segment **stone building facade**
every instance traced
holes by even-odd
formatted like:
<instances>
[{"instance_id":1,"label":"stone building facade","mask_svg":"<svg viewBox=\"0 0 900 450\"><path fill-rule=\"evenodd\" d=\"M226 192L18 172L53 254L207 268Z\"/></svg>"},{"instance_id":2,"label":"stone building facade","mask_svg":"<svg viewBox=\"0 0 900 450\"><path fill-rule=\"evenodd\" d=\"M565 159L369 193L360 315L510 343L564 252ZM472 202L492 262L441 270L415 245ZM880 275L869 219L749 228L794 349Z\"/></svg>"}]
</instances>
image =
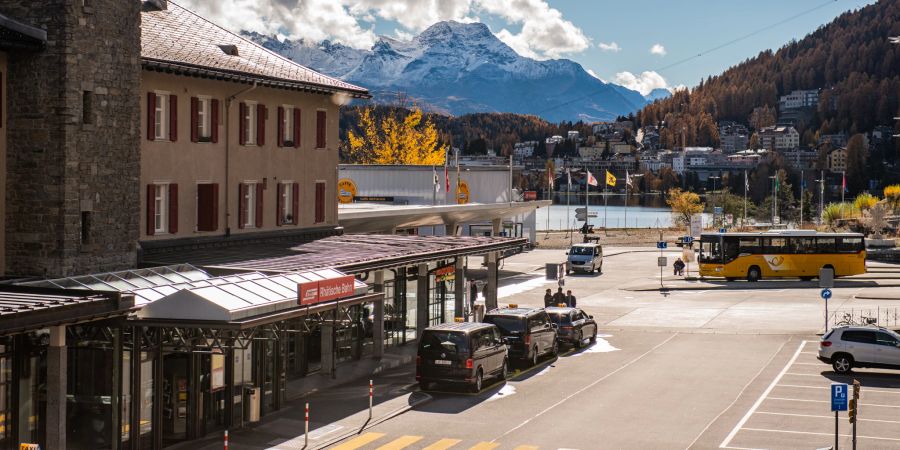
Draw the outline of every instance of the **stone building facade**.
<instances>
[{"instance_id":1,"label":"stone building facade","mask_svg":"<svg viewBox=\"0 0 900 450\"><path fill-rule=\"evenodd\" d=\"M6 273L10 275L60 276L128 268L136 264L136 248L139 230L140 122L140 2L117 0L72 1L68 0L7 0L0 3L0 13L46 31L46 48L37 52L10 51L5 102L7 107L7 131L6 230L5 247Z\"/></svg>"}]
</instances>

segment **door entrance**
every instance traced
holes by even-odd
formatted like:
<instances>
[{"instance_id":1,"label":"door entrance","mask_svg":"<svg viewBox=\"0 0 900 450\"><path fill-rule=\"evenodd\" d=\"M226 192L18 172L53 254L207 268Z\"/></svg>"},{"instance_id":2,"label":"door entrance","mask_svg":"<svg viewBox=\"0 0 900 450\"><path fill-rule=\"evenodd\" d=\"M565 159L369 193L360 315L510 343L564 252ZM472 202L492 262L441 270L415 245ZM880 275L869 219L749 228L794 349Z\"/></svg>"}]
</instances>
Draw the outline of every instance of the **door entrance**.
<instances>
[{"instance_id":1,"label":"door entrance","mask_svg":"<svg viewBox=\"0 0 900 450\"><path fill-rule=\"evenodd\" d=\"M162 404L162 421L163 446L169 446L188 439L190 383L190 353L163 353Z\"/></svg>"},{"instance_id":2,"label":"door entrance","mask_svg":"<svg viewBox=\"0 0 900 450\"><path fill-rule=\"evenodd\" d=\"M202 354L201 359L201 377L200 404L203 429L200 435L205 435L217 431L224 430L226 418L225 408L226 398L225 367L225 354Z\"/></svg>"}]
</instances>

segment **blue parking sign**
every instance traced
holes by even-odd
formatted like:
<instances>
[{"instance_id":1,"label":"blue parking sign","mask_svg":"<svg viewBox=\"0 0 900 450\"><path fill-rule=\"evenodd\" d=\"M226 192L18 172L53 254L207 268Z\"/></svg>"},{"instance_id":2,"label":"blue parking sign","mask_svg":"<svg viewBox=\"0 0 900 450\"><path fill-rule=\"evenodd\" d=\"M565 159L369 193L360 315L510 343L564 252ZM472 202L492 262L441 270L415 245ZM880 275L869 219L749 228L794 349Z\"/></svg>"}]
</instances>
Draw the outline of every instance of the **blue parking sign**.
<instances>
[{"instance_id":1,"label":"blue parking sign","mask_svg":"<svg viewBox=\"0 0 900 450\"><path fill-rule=\"evenodd\" d=\"M831 411L846 411L848 408L848 384L842 383L833 383L831 386Z\"/></svg>"}]
</instances>

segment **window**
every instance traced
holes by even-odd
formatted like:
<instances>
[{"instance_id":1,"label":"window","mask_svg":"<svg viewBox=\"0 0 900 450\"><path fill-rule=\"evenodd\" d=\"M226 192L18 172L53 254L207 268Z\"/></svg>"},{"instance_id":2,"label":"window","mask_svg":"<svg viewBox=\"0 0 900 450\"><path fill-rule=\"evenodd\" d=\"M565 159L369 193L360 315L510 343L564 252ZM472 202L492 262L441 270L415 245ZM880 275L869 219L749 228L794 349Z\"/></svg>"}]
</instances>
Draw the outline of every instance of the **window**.
<instances>
[{"instance_id":1,"label":"window","mask_svg":"<svg viewBox=\"0 0 900 450\"><path fill-rule=\"evenodd\" d=\"M83 91L82 102L82 124L93 124L93 95L91 91Z\"/></svg>"},{"instance_id":2,"label":"window","mask_svg":"<svg viewBox=\"0 0 900 450\"><path fill-rule=\"evenodd\" d=\"M146 231L147 235L161 234L175 234L178 230L178 186L174 183L159 183L147 185L147 229Z\"/></svg>"},{"instance_id":3,"label":"window","mask_svg":"<svg viewBox=\"0 0 900 450\"><path fill-rule=\"evenodd\" d=\"M210 105L211 99L202 97L197 99L197 133L200 142L209 142L211 137L211 120Z\"/></svg>"},{"instance_id":4,"label":"window","mask_svg":"<svg viewBox=\"0 0 900 450\"><path fill-rule=\"evenodd\" d=\"M84 245L91 243L91 211L81 211L81 243Z\"/></svg>"},{"instance_id":5,"label":"window","mask_svg":"<svg viewBox=\"0 0 900 450\"><path fill-rule=\"evenodd\" d=\"M218 231L218 184L214 183L203 183L197 185L197 231Z\"/></svg>"},{"instance_id":6,"label":"window","mask_svg":"<svg viewBox=\"0 0 900 450\"><path fill-rule=\"evenodd\" d=\"M809 237L796 237L792 239L795 253L800 254L814 254L816 251L815 238Z\"/></svg>"},{"instance_id":7,"label":"window","mask_svg":"<svg viewBox=\"0 0 900 450\"><path fill-rule=\"evenodd\" d=\"M764 253L771 254L779 254L787 252L787 239L783 238L763 238L764 246Z\"/></svg>"},{"instance_id":8,"label":"window","mask_svg":"<svg viewBox=\"0 0 900 450\"><path fill-rule=\"evenodd\" d=\"M299 210L299 184L287 181L279 184L277 193L278 197L277 212L277 225L297 225L299 222L298 218Z\"/></svg>"},{"instance_id":9,"label":"window","mask_svg":"<svg viewBox=\"0 0 900 450\"><path fill-rule=\"evenodd\" d=\"M284 105L279 108L279 114L281 117L279 119L279 138L280 142L279 146L284 147L290 147L295 146L294 137L295 120L294 122L295 108L291 105Z\"/></svg>"},{"instance_id":10,"label":"window","mask_svg":"<svg viewBox=\"0 0 900 450\"><path fill-rule=\"evenodd\" d=\"M842 333L841 340L849 342L865 343L874 344L876 341L874 332L870 331L847 330Z\"/></svg>"},{"instance_id":11,"label":"window","mask_svg":"<svg viewBox=\"0 0 900 450\"><path fill-rule=\"evenodd\" d=\"M262 215L263 209L263 184L254 182L249 182L239 184L239 199L240 203L239 216L239 228L261 228L263 225L263 219Z\"/></svg>"},{"instance_id":12,"label":"window","mask_svg":"<svg viewBox=\"0 0 900 450\"><path fill-rule=\"evenodd\" d=\"M244 138L242 141L244 145L257 145L257 131L256 127L257 119L257 107L256 103L248 102L244 104L242 115L242 127L244 131Z\"/></svg>"},{"instance_id":13,"label":"window","mask_svg":"<svg viewBox=\"0 0 900 450\"><path fill-rule=\"evenodd\" d=\"M167 192L166 185L154 185L154 229L155 233L164 233L167 231L166 224L167 226L166 215L168 207L167 198Z\"/></svg>"},{"instance_id":14,"label":"window","mask_svg":"<svg viewBox=\"0 0 900 450\"><path fill-rule=\"evenodd\" d=\"M816 237L816 249L818 253L836 253L837 249L836 238L830 237Z\"/></svg>"},{"instance_id":15,"label":"window","mask_svg":"<svg viewBox=\"0 0 900 450\"><path fill-rule=\"evenodd\" d=\"M860 237L843 237L838 239L838 253L855 253L864 250L863 239Z\"/></svg>"},{"instance_id":16,"label":"window","mask_svg":"<svg viewBox=\"0 0 900 450\"><path fill-rule=\"evenodd\" d=\"M168 100L168 96L164 94L155 94L154 119L155 134L154 138L158 140L165 139L166 133L168 114L167 108Z\"/></svg>"},{"instance_id":17,"label":"window","mask_svg":"<svg viewBox=\"0 0 900 450\"><path fill-rule=\"evenodd\" d=\"M219 107L218 99L202 97L191 97L191 142L207 142L218 143ZM243 122L240 131L243 144L244 134ZM244 108L242 103L241 110L243 112Z\"/></svg>"},{"instance_id":18,"label":"window","mask_svg":"<svg viewBox=\"0 0 900 450\"><path fill-rule=\"evenodd\" d=\"M878 345L894 347L898 346L898 341L891 335L887 333L883 332L878 332L876 338L876 342Z\"/></svg>"},{"instance_id":19,"label":"window","mask_svg":"<svg viewBox=\"0 0 900 450\"><path fill-rule=\"evenodd\" d=\"M316 182L315 199L315 223L324 223L326 219L325 216L326 215L325 210L325 196L326 186L325 182Z\"/></svg>"},{"instance_id":20,"label":"window","mask_svg":"<svg viewBox=\"0 0 900 450\"><path fill-rule=\"evenodd\" d=\"M326 148L326 111L317 111L316 122L316 149L322 149Z\"/></svg>"}]
</instances>

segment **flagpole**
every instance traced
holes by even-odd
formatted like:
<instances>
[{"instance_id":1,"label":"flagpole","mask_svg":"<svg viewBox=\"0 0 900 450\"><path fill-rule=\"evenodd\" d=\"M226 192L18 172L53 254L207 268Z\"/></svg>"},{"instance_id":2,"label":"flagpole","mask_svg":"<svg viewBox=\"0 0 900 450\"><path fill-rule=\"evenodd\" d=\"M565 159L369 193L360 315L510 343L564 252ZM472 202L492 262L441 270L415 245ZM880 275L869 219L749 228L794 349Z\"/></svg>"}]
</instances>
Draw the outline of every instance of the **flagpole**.
<instances>
[{"instance_id":1,"label":"flagpole","mask_svg":"<svg viewBox=\"0 0 900 450\"><path fill-rule=\"evenodd\" d=\"M844 217L844 204L845 200L846 182L845 171L842 170L842 177L841 198L841 219L845 218Z\"/></svg>"},{"instance_id":2,"label":"flagpole","mask_svg":"<svg viewBox=\"0 0 900 450\"><path fill-rule=\"evenodd\" d=\"M570 216L570 210L571 184L571 176L570 169L568 166L568 161L566 161L567 185L567 192L566 190L567 198L567 212L566 221L567 231L570 237L570 246L572 243L573 237L572 222L569 222Z\"/></svg>"},{"instance_id":3,"label":"flagpole","mask_svg":"<svg viewBox=\"0 0 900 450\"><path fill-rule=\"evenodd\" d=\"M624 226L623 228L627 231L628 226L627 217L628 199L628 195L629 175L628 170L626 170L625 187L625 197L624 220Z\"/></svg>"},{"instance_id":4,"label":"flagpole","mask_svg":"<svg viewBox=\"0 0 900 450\"><path fill-rule=\"evenodd\" d=\"M585 225L585 232L588 228L589 220L589 187L590 183L589 182L590 174L585 165Z\"/></svg>"},{"instance_id":5,"label":"flagpole","mask_svg":"<svg viewBox=\"0 0 900 450\"><path fill-rule=\"evenodd\" d=\"M801 183L800 206L800 229L802 229L803 223L803 196L805 185L804 172L805 171L801 170Z\"/></svg>"},{"instance_id":6,"label":"flagpole","mask_svg":"<svg viewBox=\"0 0 900 450\"><path fill-rule=\"evenodd\" d=\"M606 232L607 228L607 213L608 191L608 182L606 179L606 175L605 177L604 190L603 194L604 200L604 219L603 224L604 232Z\"/></svg>"},{"instance_id":7,"label":"flagpole","mask_svg":"<svg viewBox=\"0 0 900 450\"><path fill-rule=\"evenodd\" d=\"M748 183L748 174L746 169L744 172L745 183L744 184L744 198L743 213L743 217L742 228L746 227L747 209L747 205Z\"/></svg>"}]
</instances>

